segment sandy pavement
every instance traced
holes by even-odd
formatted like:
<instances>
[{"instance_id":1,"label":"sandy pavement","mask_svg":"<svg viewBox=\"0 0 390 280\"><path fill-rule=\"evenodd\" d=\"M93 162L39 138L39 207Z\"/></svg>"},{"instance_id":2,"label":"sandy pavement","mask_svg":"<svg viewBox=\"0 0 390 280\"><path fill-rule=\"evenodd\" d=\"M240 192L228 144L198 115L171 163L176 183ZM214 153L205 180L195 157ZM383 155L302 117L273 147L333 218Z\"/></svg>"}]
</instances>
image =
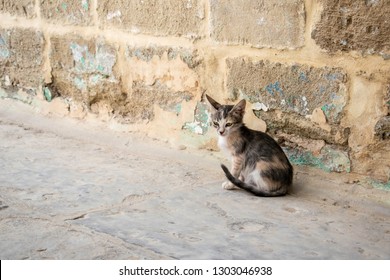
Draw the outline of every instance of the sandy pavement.
<instances>
[{"instance_id":1,"label":"sandy pavement","mask_svg":"<svg viewBox=\"0 0 390 280\"><path fill-rule=\"evenodd\" d=\"M65 118L43 116L34 112L29 106L0 98L0 259L390 259L390 192L372 187L365 177L348 174L330 174L311 168L295 166L294 190L289 196L276 198L259 198L239 190L228 191L221 188L224 177L219 165L222 159L219 153L190 149L181 150L136 134L113 131L99 124Z\"/></svg>"}]
</instances>

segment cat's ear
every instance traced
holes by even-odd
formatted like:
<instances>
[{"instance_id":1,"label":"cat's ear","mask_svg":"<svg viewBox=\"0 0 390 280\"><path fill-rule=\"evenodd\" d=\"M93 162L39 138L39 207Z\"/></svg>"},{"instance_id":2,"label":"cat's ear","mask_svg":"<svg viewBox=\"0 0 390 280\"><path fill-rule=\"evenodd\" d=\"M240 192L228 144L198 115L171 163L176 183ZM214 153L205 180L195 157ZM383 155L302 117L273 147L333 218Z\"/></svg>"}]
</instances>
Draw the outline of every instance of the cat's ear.
<instances>
[{"instance_id":1,"label":"cat's ear","mask_svg":"<svg viewBox=\"0 0 390 280\"><path fill-rule=\"evenodd\" d=\"M246 101L247 100L243 99L233 107L230 112L231 113L235 115L237 115L243 117L244 113L245 113Z\"/></svg>"},{"instance_id":2,"label":"cat's ear","mask_svg":"<svg viewBox=\"0 0 390 280\"><path fill-rule=\"evenodd\" d=\"M212 110L213 108L216 112L217 111L221 108L222 105L220 104L212 98L206 94L206 98Z\"/></svg>"}]
</instances>

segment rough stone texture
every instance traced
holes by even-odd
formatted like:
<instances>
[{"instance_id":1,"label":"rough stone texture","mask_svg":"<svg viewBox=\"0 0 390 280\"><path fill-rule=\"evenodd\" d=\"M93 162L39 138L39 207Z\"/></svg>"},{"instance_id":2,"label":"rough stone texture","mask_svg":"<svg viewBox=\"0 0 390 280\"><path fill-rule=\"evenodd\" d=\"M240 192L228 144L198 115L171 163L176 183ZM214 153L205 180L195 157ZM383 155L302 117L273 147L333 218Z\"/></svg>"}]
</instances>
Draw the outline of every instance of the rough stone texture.
<instances>
[{"instance_id":1,"label":"rough stone texture","mask_svg":"<svg viewBox=\"0 0 390 280\"><path fill-rule=\"evenodd\" d=\"M248 44L257 47L287 48L291 49L303 46L304 42L305 14L304 5L304 1L300 0L289 0L285 1L271 0L246 0L230 1L212 0L210 4L211 6L211 37L218 41L230 44Z\"/></svg>"},{"instance_id":2,"label":"rough stone texture","mask_svg":"<svg viewBox=\"0 0 390 280\"><path fill-rule=\"evenodd\" d=\"M103 0L98 3L99 20L103 26L113 26L130 31L134 33L151 34L159 36L166 36L170 35L177 36L183 36L192 38L199 37L199 30L201 23L204 18L204 9L198 0L181 1L171 0L157 0L143 1L133 0L129 1L121 0Z\"/></svg>"},{"instance_id":3,"label":"rough stone texture","mask_svg":"<svg viewBox=\"0 0 390 280\"><path fill-rule=\"evenodd\" d=\"M177 114L181 113L181 102L191 100L193 96L190 92L175 91L158 82L153 85L146 85L141 82L133 82L132 93L127 102L122 104L118 109L123 116L125 116L128 121L147 120L152 120L154 117L154 110L153 106L157 105L163 109L163 110L173 112Z\"/></svg>"},{"instance_id":4,"label":"rough stone texture","mask_svg":"<svg viewBox=\"0 0 390 280\"><path fill-rule=\"evenodd\" d=\"M390 12L390 5L388 0L368 0L364 1L348 0L325 0L323 3L323 10L320 19L312 33L312 37L320 47L331 52L340 51L360 51L366 53L390 54L390 20L386 20Z\"/></svg>"},{"instance_id":5,"label":"rough stone texture","mask_svg":"<svg viewBox=\"0 0 390 280\"><path fill-rule=\"evenodd\" d=\"M300 135L309 139L322 140L326 141L328 143L340 145L347 145L350 133L350 129L346 128L336 125L329 126L329 128L327 129L315 124L307 118L303 118L299 115L295 113L291 113L281 112L280 110L272 111L267 112L258 110L259 111L254 111L256 115L267 123L267 128L270 133L275 135L279 132L284 132L290 134L296 135Z\"/></svg>"},{"instance_id":6,"label":"rough stone texture","mask_svg":"<svg viewBox=\"0 0 390 280\"><path fill-rule=\"evenodd\" d=\"M386 94L384 102L387 109L387 115L383 117L379 120L375 126L375 135L379 137L381 140L390 139L390 85L387 85L386 92Z\"/></svg>"},{"instance_id":7,"label":"rough stone texture","mask_svg":"<svg viewBox=\"0 0 390 280\"><path fill-rule=\"evenodd\" d=\"M355 153L351 153L352 166L352 170L357 173L364 174L390 184L390 144L388 139L386 140L377 142L363 147L363 150Z\"/></svg>"},{"instance_id":8,"label":"rough stone texture","mask_svg":"<svg viewBox=\"0 0 390 280\"><path fill-rule=\"evenodd\" d=\"M180 113L181 109L181 102L190 100L196 94L198 87L198 78L193 70L200 62L197 60L196 53L186 49L167 47L141 47L127 46L125 53L125 58L121 58L122 68L118 65L118 50L113 46L107 43L101 38L86 40L74 35L73 37L52 39L52 67L53 83L48 86L52 92L61 96L84 102L92 112L108 116L112 115L121 116L122 120L131 123L144 120L148 121L154 119L154 106L156 105L166 111ZM126 73L119 74L122 70Z\"/></svg>"},{"instance_id":9,"label":"rough stone texture","mask_svg":"<svg viewBox=\"0 0 390 280\"><path fill-rule=\"evenodd\" d=\"M120 109L125 117L130 121L139 120L152 120L154 117L153 106L157 105L164 110L178 114L181 112L181 103L192 99L196 94L199 88L199 78L195 71L197 67L201 62L195 50L165 46L154 46L142 47L128 46L125 53L125 62L129 71L128 75L131 76L131 85L128 91L131 92L128 99L128 103L124 104Z\"/></svg>"},{"instance_id":10,"label":"rough stone texture","mask_svg":"<svg viewBox=\"0 0 390 280\"><path fill-rule=\"evenodd\" d=\"M128 46L126 54L129 57L135 57L143 61L150 62L155 56L161 59L165 54L169 61L173 60L179 57L181 60L187 64L189 68L193 69L200 65L202 61L199 57L196 50L188 49L180 47L158 46L153 45L146 47L140 47Z\"/></svg>"},{"instance_id":11,"label":"rough stone texture","mask_svg":"<svg viewBox=\"0 0 390 280\"><path fill-rule=\"evenodd\" d=\"M228 72L227 83L228 93L234 98L241 96L247 98L253 103L257 102L263 107L263 111L279 109L285 112L289 112L296 113L302 116L306 116L312 113L314 109L321 108L330 124L336 124L340 122L341 114L346 103L347 96L346 87L347 76L341 69L328 67L318 68L299 64L289 65L265 61L253 62L244 58L236 58L234 59L227 59Z\"/></svg>"},{"instance_id":12,"label":"rough stone texture","mask_svg":"<svg viewBox=\"0 0 390 280\"><path fill-rule=\"evenodd\" d=\"M0 29L0 65L1 85L5 87L37 88L41 85L43 78L42 66L43 60L43 56L44 40L41 32L31 29Z\"/></svg>"},{"instance_id":13,"label":"rough stone texture","mask_svg":"<svg viewBox=\"0 0 390 280\"><path fill-rule=\"evenodd\" d=\"M90 0L42 0L40 4L42 17L49 21L54 22L58 22L62 24L87 25L91 23L92 19L90 12Z\"/></svg>"},{"instance_id":14,"label":"rough stone texture","mask_svg":"<svg viewBox=\"0 0 390 280\"><path fill-rule=\"evenodd\" d=\"M10 13L11 15L22 16L26 17L27 18L32 18L36 17L35 6L35 1L33 0L2 0L0 3L0 11Z\"/></svg>"},{"instance_id":15,"label":"rough stone texture","mask_svg":"<svg viewBox=\"0 0 390 280\"><path fill-rule=\"evenodd\" d=\"M390 139L390 116L384 116L386 117L382 117L377 123L375 127L375 134L384 140L385 139Z\"/></svg>"},{"instance_id":16,"label":"rough stone texture","mask_svg":"<svg viewBox=\"0 0 390 280\"><path fill-rule=\"evenodd\" d=\"M83 101L89 106L103 99L108 100L111 105L122 100L126 97L121 93L121 89L117 75L114 73L113 68L117 60L115 48L107 43L101 38L88 40L76 36L64 37L55 37L51 39L51 44L52 48L51 55L52 70L53 82L51 86L61 96L71 98L77 101Z\"/></svg>"}]
</instances>

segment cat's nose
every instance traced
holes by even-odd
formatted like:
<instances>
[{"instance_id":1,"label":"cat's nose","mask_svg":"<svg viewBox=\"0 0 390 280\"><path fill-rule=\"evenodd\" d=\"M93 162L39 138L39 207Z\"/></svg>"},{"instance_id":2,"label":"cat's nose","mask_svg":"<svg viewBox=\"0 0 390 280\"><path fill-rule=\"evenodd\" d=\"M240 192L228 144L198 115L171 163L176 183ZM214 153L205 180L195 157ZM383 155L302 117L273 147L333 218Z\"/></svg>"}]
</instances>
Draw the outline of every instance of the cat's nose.
<instances>
[{"instance_id":1,"label":"cat's nose","mask_svg":"<svg viewBox=\"0 0 390 280\"><path fill-rule=\"evenodd\" d=\"M225 131L226 130L220 130L218 131L220 135L223 135Z\"/></svg>"}]
</instances>

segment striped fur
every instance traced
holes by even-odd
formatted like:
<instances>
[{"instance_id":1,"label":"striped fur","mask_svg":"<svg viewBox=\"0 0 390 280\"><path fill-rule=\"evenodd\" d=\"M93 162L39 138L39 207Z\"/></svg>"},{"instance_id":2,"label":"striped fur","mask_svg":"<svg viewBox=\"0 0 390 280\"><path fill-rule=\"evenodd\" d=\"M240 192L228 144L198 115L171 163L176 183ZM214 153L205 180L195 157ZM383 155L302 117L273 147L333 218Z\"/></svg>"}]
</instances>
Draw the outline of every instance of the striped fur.
<instances>
[{"instance_id":1,"label":"striped fur","mask_svg":"<svg viewBox=\"0 0 390 280\"><path fill-rule=\"evenodd\" d=\"M249 129L243 123L246 101L242 99L237 105L221 105L206 94L206 97L211 106L211 120L213 125L217 130L219 147L231 156L232 165L230 171L223 165L221 166L228 180L222 184L225 189L231 189L235 186L245 190L258 196L278 196L285 195L292 184L293 178L293 168L284 152L274 139L267 134L262 132Z\"/></svg>"}]
</instances>

